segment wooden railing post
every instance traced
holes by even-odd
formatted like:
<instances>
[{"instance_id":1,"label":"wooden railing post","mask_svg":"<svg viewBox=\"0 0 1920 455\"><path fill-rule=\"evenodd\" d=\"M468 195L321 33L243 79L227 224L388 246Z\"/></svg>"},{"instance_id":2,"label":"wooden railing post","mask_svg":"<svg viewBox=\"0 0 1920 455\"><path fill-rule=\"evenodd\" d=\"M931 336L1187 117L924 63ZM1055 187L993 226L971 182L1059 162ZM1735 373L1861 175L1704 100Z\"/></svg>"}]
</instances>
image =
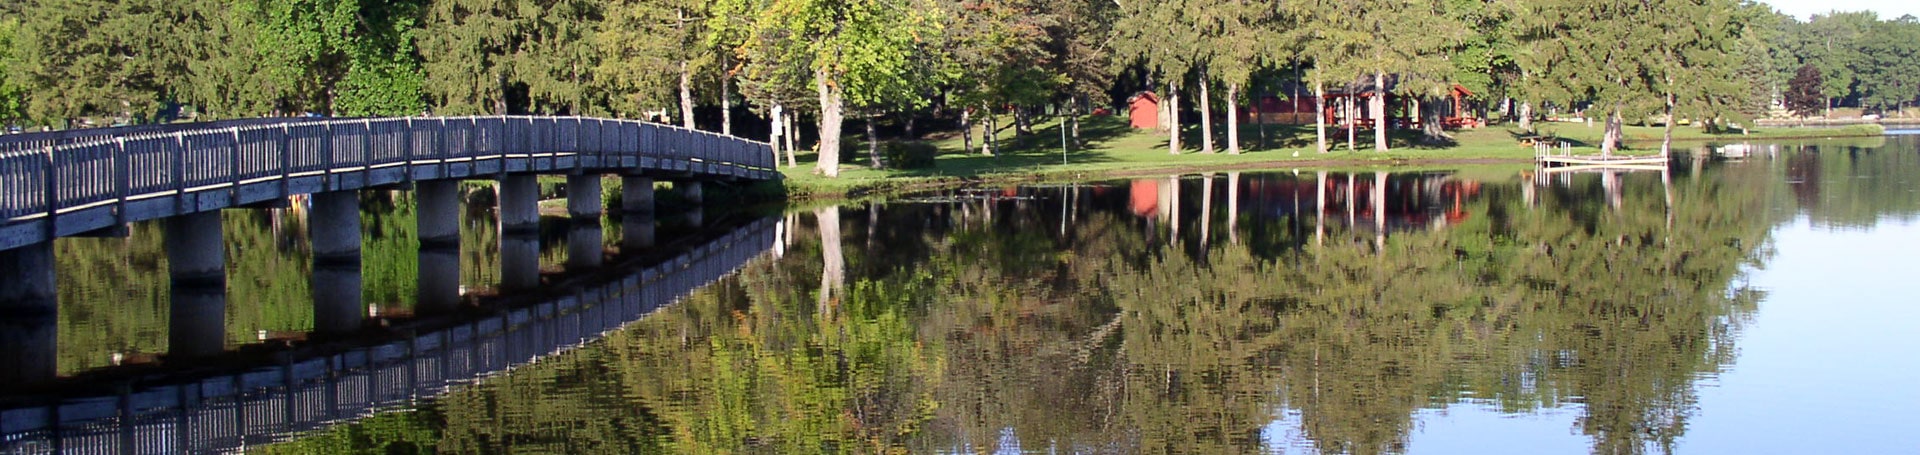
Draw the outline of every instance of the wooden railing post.
<instances>
[{"instance_id":1,"label":"wooden railing post","mask_svg":"<svg viewBox=\"0 0 1920 455\"><path fill-rule=\"evenodd\" d=\"M114 169L114 181L116 198L115 213L116 224L124 225L127 221L126 213L126 202L129 195L129 169L128 156L125 137L116 137L116 144L115 153L111 158Z\"/></svg>"},{"instance_id":2,"label":"wooden railing post","mask_svg":"<svg viewBox=\"0 0 1920 455\"><path fill-rule=\"evenodd\" d=\"M187 153L186 152L185 132L172 134L176 146L172 153L172 175L173 185L172 189L175 193L175 200L176 215L185 212L184 206L188 179L185 174Z\"/></svg>"},{"instance_id":3,"label":"wooden railing post","mask_svg":"<svg viewBox=\"0 0 1920 455\"><path fill-rule=\"evenodd\" d=\"M45 219L47 240L50 241L57 236L57 217L59 204L57 178L57 161L54 154L55 146L49 145L43 148L43 154L45 166L43 172L44 183L43 200L46 215Z\"/></svg>"}]
</instances>

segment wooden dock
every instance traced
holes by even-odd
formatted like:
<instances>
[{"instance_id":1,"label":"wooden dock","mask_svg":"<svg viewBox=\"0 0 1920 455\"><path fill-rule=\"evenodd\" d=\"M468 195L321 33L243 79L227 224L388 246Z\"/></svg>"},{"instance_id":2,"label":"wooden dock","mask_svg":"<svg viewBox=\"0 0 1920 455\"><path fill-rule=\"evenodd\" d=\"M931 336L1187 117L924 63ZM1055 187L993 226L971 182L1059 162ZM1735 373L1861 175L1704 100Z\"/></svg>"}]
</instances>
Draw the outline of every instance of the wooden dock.
<instances>
[{"instance_id":1,"label":"wooden dock","mask_svg":"<svg viewBox=\"0 0 1920 455\"><path fill-rule=\"evenodd\" d=\"M1571 153L1571 147L1565 143L1560 143L1558 147L1544 142L1535 144L1537 165L1547 170L1562 171L1572 171L1610 169L1631 170L1664 170L1670 160L1668 156L1621 156L1599 155L1577 155Z\"/></svg>"}]
</instances>

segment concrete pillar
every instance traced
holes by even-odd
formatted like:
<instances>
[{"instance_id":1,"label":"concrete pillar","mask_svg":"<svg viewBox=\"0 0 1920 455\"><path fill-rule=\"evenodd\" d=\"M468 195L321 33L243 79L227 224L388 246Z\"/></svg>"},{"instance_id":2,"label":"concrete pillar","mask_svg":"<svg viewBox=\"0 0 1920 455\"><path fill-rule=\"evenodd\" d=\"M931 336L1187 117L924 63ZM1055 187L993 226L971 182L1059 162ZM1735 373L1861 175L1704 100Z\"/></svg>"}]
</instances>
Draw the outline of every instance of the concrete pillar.
<instances>
[{"instance_id":1,"label":"concrete pillar","mask_svg":"<svg viewBox=\"0 0 1920 455\"><path fill-rule=\"evenodd\" d=\"M357 262L360 252L362 236L357 191L337 191L312 194L311 210L307 218L315 260L351 260Z\"/></svg>"},{"instance_id":2,"label":"concrete pillar","mask_svg":"<svg viewBox=\"0 0 1920 455\"><path fill-rule=\"evenodd\" d=\"M584 270L596 268L602 266L605 249L604 244L604 232L597 220L576 220L572 225L568 233L568 256L566 266L568 270Z\"/></svg>"},{"instance_id":3,"label":"concrete pillar","mask_svg":"<svg viewBox=\"0 0 1920 455\"><path fill-rule=\"evenodd\" d=\"M43 314L26 315L16 314L0 317L0 365L5 365L0 371L0 388L45 382L57 378L57 332L58 322L54 310L49 309ZM20 309L8 308L15 311Z\"/></svg>"},{"instance_id":4,"label":"concrete pillar","mask_svg":"<svg viewBox=\"0 0 1920 455\"><path fill-rule=\"evenodd\" d=\"M362 296L363 280L360 265L356 262L351 264L337 263L328 263L316 266L311 279L314 304L314 331L322 333L343 333L357 331L362 325L366 314Z\"/></svg>"},{"instance_id":5,"label":"concrete pillar","mask_svg":"<svg viewBox=\"0 0 1920 455\"><path fill-rule=\"evenodd\" d=\"M57 308L57 283L52 242L44 242L15 249L0 251L0 315L54 313Z\"/></svg>"},{"instance_id":6,"label":"concrete pillar","mask_svg":"<svg viewBox=\"0 0 1920 455\"><path fill-rule=\"evenodd\" d=\"M704 185L698 181L689 180L685 181L674 182L676 187L687 201L695 205L699 205L704 203L703 189Z\"/></svg>"},{"instance_id":7,"label":"concrete pillar","mask_svg":"<svg viewBox=\"0 0 1920 455\"><path fill-rule=\"evenodd\" d=\"M170 356L192 358L224 353L225 333L224 329L226 294L224 288L211 286L182 286L177 280L171 292L168 339L169 343L168 352Z\"/></svg>"},{"instance_id":8,"label":"concrete pillar","mask_svg":"<svg viewBox=\"0 0 1920 455\"><path fill-rule=\"evenodd\" d=\"M418 280L415 313L441 313L450 311L458 306L460 299L459 248L421 248L418 252Z\"/></svg>"},{"instance_id":9,"label":"concrete pillar","mask_svg":"<svg viewBox=\"0 0 1920 455\"><path fill-rule=\"evenodd\" d=\"M538 231L539 216L538 205L539 194L535 176L531 174L517 174L504 177L497 188L498 194L498 209L501 232L530 233Z\"/></svg>"},{"instance_id":10,"label":"concrete pillar","mask_svg":"<svg viewBox=\"0 0 1920 455\"><path fill-rule=\"evenodd\" d=\"M419 240L422 245L457 247L460 235L460 211L461 203L458 182L453 180L416 181L414 192L417 206L416 213Z\"/></svg>"},{"instance_id":11,"label":"concrete pillar","mask_svg":"<svg viewBox=\"0 0 1920 455\"><path fill-rule=\"evenodd\" d=\"M622 176L622 212L626 214L634 214L639 213L650 214L654 213L654 182L652 178L636 176Z\"/></svg>"},{"instance_id":12,"label":"concrete pillar","mask_svg":"<svg viewBox=\"0 0 1920 455\"><path fill-rule=\"evenodd\" d=\"M539 284L539 240L537 236L530 233L504 235L500 237L500 247L502 274L501 290L506 291L523 291L536 288Z\"/></svg>"},{"instance_id":13,"label":"concrete pillar","mask_svg":"<svg viewBox=\"0 0 1920 455\"><path fill-rule=\"evenodd\" d=\"M623 254L632 254L645 249L653 247L655 243L655 232L656 226L654 217L649 213L640 213L630 212L623 215L621 219L622 238L621 249Z\"/></svg>"},{"instance_id":14,"label":"concrete pillar","mask_svg":"<svg viewBox=\"0 0 1920 455\"><path fill-rule=\"evenodd\" d=\"M216 285L224 287L225 277L224 266L225 262L223 232L220 211L209 211L178 216L166 219L164 244L169 260L169 272L173 282L177 286L183 283L205 285Z\"/></svg>"},{"instance_id":15,"label":"concrete pillar","mask_svg":"<svg viewBox=\"0 0 1920 455\"><path fill-rule=\"evenodd\" d=\"M225 257L223 231L220 211L209 211L173 217L166 219L164 245L168 255L171 286L169 325L169 355L192 357L216 354L224 351L225 293Z\"/></svg>"},{"instance_id":16,"label":"concrete pillar","mask_svg":"<svg viewBox=\"0 0 1920 455\"><path fill-rule=\"evenodd\" d=\"M704 207L696 205L688 210L685 215L687 221L691 227L700 228L704 226Z\"/></svg>"},{"instance_id":17,"label":"concrete pillar","mask_svg":"<svg viewBox=\"0 0 1920 455\"><path fill-rule=\"evenodd\" d=\"M597 174L583 174L579 175L568 175L567 180L567 191L569 216L577 220L592 218L596 219L602 215L603 208L601 176Z\"/></svg>"},{"instance_id":18,"label":"concrete pillar","mask_svg":"<svg viewBox=\"0 0 1920 455\"><path fill-rule=\"evenodd\" d=\"M0 366L0 387L29 384L55 379L57 372L57 283L52 242L45 242L0 252Z\"/></svg>"}]
</instances>

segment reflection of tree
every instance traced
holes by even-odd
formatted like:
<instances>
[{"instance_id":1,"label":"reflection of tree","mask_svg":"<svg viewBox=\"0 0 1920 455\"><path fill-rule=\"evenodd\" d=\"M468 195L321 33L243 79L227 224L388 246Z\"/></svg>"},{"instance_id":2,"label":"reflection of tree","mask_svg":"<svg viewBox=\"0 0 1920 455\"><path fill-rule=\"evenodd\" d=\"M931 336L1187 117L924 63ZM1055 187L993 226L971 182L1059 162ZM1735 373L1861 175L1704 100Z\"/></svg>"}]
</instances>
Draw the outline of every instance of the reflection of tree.
<instances>
[{"instance_id":1,"label":"reflection of tree","mask_svg":"<svg viewBox=\"0 0 1920 455\"><path fill-rule=\"evenodd\" d=\"M1420 224L1385 219L1423 206L1407 200L1444 193L1435 175L1245 175L1215 198L1200 179L1181 182L1200 209L1179 215L1174 189L1163 189L1166 219L1135 217L1123 188L1031 189L1008 193L1039 200L973 195L938 204L892 204L880 213L846 208L816 210L812 225L789 223L796 241L779 260L767 259L590 347L453 392L420 412L445 418L437 430L442 450L725 453L910 452L1057 448L1080 452L1246 453L1265 449L1262 428L1286 411L1299 414L1301 435L1324 452L1392 453L1404 448L1417 410L1474 400L1512 411L1580 404L1579 427L1599 453L1635 453L1669 448L1693 414L1693 379L1731 362L1733 337L1761 295L1734 284L1742 268L1761 261L1778 189L1767 166L1742 165L1676 179L1671 214L1658 174L1622 175L1615 209L1598 175L1574 176L1571 185L1537 189L1528 205L1519 181L1474 184L1475 197L1447 198L1443 209L1475 214ZM1198 255L1173 232L1182 223L1193 237L1237 224ZM1356 226L1361 204L1372 214ZM1234 207L1208 208L1223 198Z\"/></svg>"}]
</instances>

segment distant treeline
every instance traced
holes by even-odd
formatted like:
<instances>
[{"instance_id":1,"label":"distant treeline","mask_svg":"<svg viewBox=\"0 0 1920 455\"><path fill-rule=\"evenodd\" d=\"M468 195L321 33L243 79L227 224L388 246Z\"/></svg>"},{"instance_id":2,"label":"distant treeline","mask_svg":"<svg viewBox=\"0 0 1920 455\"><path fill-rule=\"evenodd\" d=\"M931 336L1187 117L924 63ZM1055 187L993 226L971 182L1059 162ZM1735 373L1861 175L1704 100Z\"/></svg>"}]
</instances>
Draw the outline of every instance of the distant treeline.
<instances>
[{"instance_id":1,"label":"distant treeline","mask_svg":"<svg viewBox=\"0 0 1920 455\"><path fill-rule=\"evenodd\" d=\"M1881 22L1870 13L1835 13L1802 23L1750 0L1555 0L1516 2L1490 0L379 0L26 0L0 4L0 123L65 126L82 119L92 124L283 115L558 114L650 117L693 126L696 106L719 112L715 130L732 133L736 111L769 115L776 105L817 125L821 150L837 150L843 118L909 118L930 113L993 122L995 113L1012 113L1018 130L1043 106L1070 115L1113 104L1138 91L1154 89L1177 111L1184 96L1212 123L1216 102L1233 118L1237 100L1262 95L1389 91L1421 103L1438 100L1454 83L1474 92L1482 104L1525 120L1544 107L1575 108L1612 120L1673 116L1731 121L1766 114L1796 69L1811 63L1825 73L1826 96L1838 104L1891 107L1915 99L1920 24L1910 17ZM1380 120L1400 106L1353 106ZM819 169L835 173L838 153L825 153Z\"/></svg>"}]
</instances>

